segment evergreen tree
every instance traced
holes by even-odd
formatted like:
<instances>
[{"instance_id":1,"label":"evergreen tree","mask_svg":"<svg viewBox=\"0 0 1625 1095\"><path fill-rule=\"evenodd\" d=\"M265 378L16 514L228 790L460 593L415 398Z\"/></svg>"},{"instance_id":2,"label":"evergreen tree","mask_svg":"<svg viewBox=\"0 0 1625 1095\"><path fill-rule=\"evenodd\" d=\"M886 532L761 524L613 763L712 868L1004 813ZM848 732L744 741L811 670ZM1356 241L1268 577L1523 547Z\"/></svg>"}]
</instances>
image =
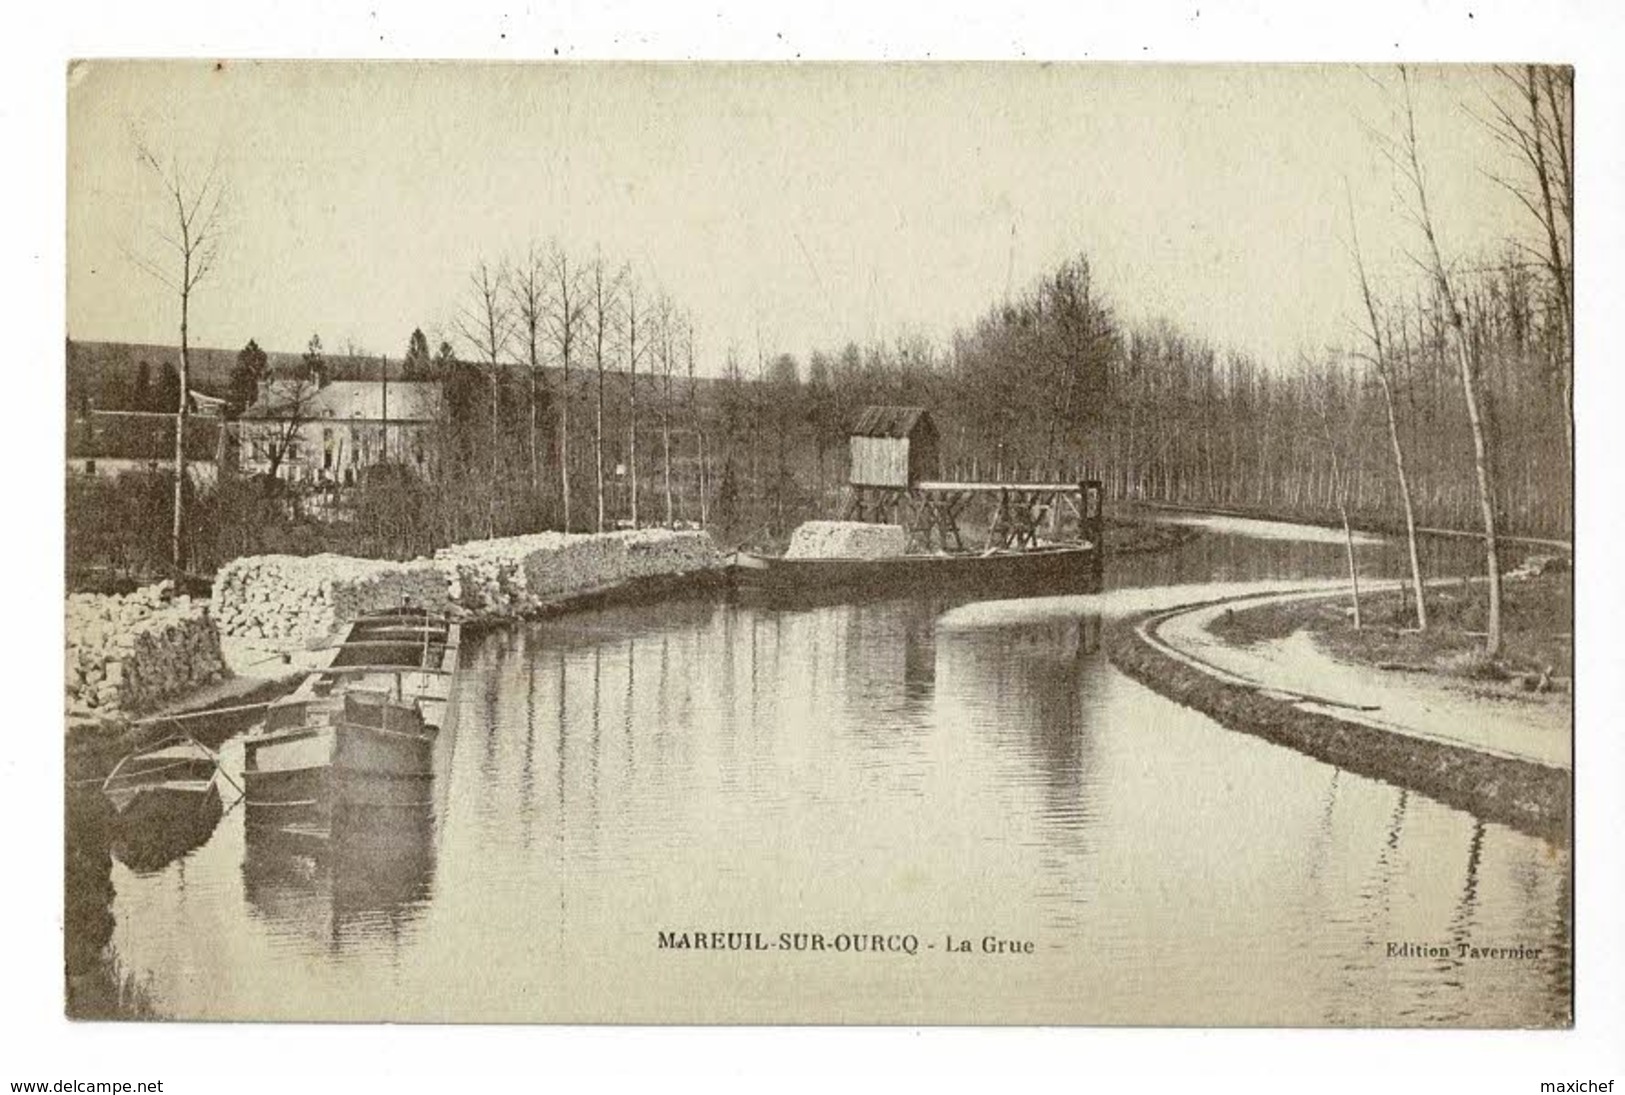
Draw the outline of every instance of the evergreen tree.
<instances>
[{"instance_id":1,"label":"evergreen tree","mask_svg":"<svg viewBox=\"0 0 1625 1095\"><path fill-rule=\"evenodd\" d=\"M319 335L313 333L302 359L301 372L302 378L312 381L318 388L325 387L329 379L329 368Z\"/></svg>"},{"instance_id":2,"label":"evergreen tree","mask_svg":"<svg viewBox=\"0 0 1625 1095\"><path fill-rule=\"evenodd\" d=\"M410 381L430 379L435 367L426 337L421 328L416 328L411 334L407 351L403 360L403 379Z\"/></svg>"},{"instance_id":3,"label":"evergreen tree","mask_svg":"<svg viewBox=\"0 0 1625 1095\"><path fill-rule=\"evenodd\" d=\"M150 364L143 358L138 364L132 397L131 410L144 411L152 410L151 373Z\"/></svg>"},{"instance_id":4,"label":"evergreen tree","mask_svg":"<svg viewBox=\"0 0 1625 1095\"><path fill-rule=\"evenodd\" d=\"M179 405L181 390L180 374L172 363L164 363L160 380L155 390L152 403L154 408L166 412L170 412Z\"/></svg>"},{"instance_id":5,"label":"evergreen tree","mask_svg":"<svg viewBox=\"0 0 1625 1095\"><path fill-rule=\"evenodd\" d=\"M228 415L235 418L257 401L260 384L265 377L268 366L268 357L252 338L239 353L229 379Z\"/></svg>"}]
</instances>

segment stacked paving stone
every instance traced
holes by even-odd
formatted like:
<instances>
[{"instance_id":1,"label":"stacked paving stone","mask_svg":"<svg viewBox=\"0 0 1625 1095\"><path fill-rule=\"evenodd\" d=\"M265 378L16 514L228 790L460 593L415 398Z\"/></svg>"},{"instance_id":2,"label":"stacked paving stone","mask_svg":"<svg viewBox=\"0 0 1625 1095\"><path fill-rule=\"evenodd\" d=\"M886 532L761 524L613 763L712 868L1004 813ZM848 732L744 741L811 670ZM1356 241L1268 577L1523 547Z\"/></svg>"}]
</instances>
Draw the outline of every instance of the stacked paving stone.
<instances>
[{"instance_id":1,"label":"stacked paving stone","mask_svg":"<svg viewBox=\"0 0 1625 1095\"><path fill-rule=\"evenodd\" d=\"M907 543L906 533L902 526L843 521L810 521L802 524L795 531L786 554L786 558L879 558L904 554Z\"/></svg>"},{"instance_id":2,"label":"stacked paving stone","mask_svg":"<svg viewBox=\"0 0 1625 1095\"><path fill-rule=\"evenodd\" d=\"M720 566L721 559L709 534L702 531L672 531L658 528L605 534L620 540L625 546L623 580L629 580L695 572Z\"/></svg>"},{"instance_id":3,"label":"stacked paving stone","mask_svg":"<svg viewBox=\"0 0 1625 1095\"><path fill-rule=\"evenodd\" d=\"M640 530L592 535L546 533L453 545L436 552L435 562L446 575L449 601L478 616L518 616L564 598L606 589L631 580L689 573L717 566L721 562L708 533Z\"/></svg>"},{"instance_id":4,"label":"stacked paving stone","mask_svg":"<svg viewBox=\"0 0 1625 1095\"><path fill-rule=\"evenodd\" d=\"M212 612L222 635L289 645L327 638L341 625L361 615L409 604L437 613L446 610L446 578L432 561L420 559L405 563L324 554L306 557L282 555L250 556L231 561L219 570L213 585Z\"/></svg>"},{"instance_id":5,"label":"stacked paving stone","mask_svg":"<svg viewBox=\"0 0 1625 1095\"><path fill-rule=\"evenodd\" d=\"M225 672L219 633L206 603L184 596L172 597L172 583L164 582L124 595L71 594L66 600L66 695L69 717L115 718L148 709L164 700L219 679Z\"/></svg>"},{"instance_id":6,"label":"stacked paving stone","mask_svg":"<svg viewBox=\"0 0 1625 1095\"><path fill-rule=\"evenodd\" d=\"M173 596L168 582L123 597L79 594L68 596L66 689L70 716L108 718L142 710L220 678L227 672L221 650L221 635L283 648L327 640L343 624L365 614L410 604L436 613L461 608L476 617L513 617L562 600L638 580L681 575L721 566L721 559L708 533L692 531L642 530L594 535L542 534L460 544L437 552L435 559L403 563L336 556L250 556L230 562L216 574L211 603Z\"/></svg>"}]
</instances>

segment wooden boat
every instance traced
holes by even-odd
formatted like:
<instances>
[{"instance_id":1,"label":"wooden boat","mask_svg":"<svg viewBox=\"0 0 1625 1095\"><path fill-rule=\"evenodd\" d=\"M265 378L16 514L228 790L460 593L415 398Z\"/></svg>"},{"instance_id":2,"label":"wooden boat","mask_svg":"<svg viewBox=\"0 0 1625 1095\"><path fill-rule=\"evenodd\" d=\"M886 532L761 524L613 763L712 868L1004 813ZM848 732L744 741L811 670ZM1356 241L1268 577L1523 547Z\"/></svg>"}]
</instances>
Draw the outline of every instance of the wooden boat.
<instances>
[{"instance_id":1,"label":"wooden boat","mask_svg":"<svg viewBox=\"0 0 1625 1095\"><path fill-rule=\"evenodd\" d=\"M785 558L738 552L729 571L734 590L753 598L808 600L928 594L1038 594L1098 591L1101 581L1100 552L1092 542L1071 542L983 552L946 552L934 554L908 554L877 558Z\"/></svg>"},{"instance_id":2,"label":"wooden boat","mask_svg":"<svg viewBox=\"0 0 1625 1095\"><path fill-rule=\"evenodd\" d=\"M220 771L217 755L191 737L176 735L124 756L103 781L102 790L120 816L125 817L153 810L165 802L194 807L207 796L215 794Z\"/></svg>"},{"instance_id":3,"label":"wooden boat","mask_svg":"<svg viewBox=\"0 0 1625 1095\"><path fill-rule=\"evenodd\" d=\"M270 706L262 731L245 739L244 784L247 822L250 828L270 826L322 839L334 832L335 817L347 811L417 810L429 805L435 743L447 716L459 652L460 629L457 623L419 611L404 610L358 618L349 628L326 667L311 674L292 694Z\"/></svg>"},{"instance_id":4,"label":"wooden boat","mask_svg":"<svg viewBox=\"0 0 1625 1095\"><path fill-rule=\"evenodd\" d=\"M224 776L216 754L193 738L176 735L124 756L104 780L101 789L117 814L112 849L121 862L138 871L156 870L206 841L224 812L219 785Z\"/></svg>"}]
</instances>

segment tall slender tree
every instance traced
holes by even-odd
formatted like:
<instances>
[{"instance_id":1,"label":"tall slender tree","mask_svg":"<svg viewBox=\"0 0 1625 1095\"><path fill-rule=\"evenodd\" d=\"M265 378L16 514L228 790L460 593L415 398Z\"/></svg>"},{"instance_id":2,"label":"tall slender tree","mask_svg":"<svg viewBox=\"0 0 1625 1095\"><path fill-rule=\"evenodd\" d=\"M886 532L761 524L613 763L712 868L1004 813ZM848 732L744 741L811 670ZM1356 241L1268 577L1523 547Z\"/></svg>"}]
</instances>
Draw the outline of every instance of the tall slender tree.
<instances>
[{"instance_id":1,"label":"tall slender tree","mask_svg":"<svg viewBox=\"0 0 1625 1095\"><path fill-rule=\"evenodd\" d=\"M629 445L627 469L631 526L635 529L640 526L637 441L638 429L637 370L640 358L647 353L647 333L643 328L647 315L640 309L638 285L629 268L625 273L624 304L625 358L628 375L628 435ZM640 346L640 334L644 335L645 345Z\"/></svg>"},{"instance_id":2,"label":"tall slender tree","mask_svg":"<svg viewBox=\"0 0 1625 1095\"><path fill-rule=\"evenodd\" d=\"M581 273L561 246L556 244L549 250L548 265L551 287L548 326L557 360L561 368L561 389L559 399L559 459L562 520L566 532L572 527L569 443L570 438L571 370L576 345L584 320L584 296Z\"/></svg>"},{"instance_id":3,"label":"tall slender tree","mask_svg":"<svg viewBox=\"0 0 1625 1095\"><path fill-rule=\"evenodd\" d=\"M1415 599L1417 628L1425 632L1428 626L1425 590L1419 557L1415 517L1404 449L1401 443L1393 390L1392 368L1381 322L1367 276L1360 245L1351 192L1347 191L1351 249L1368 324L1366 332L1372 351L1367 359L1374 365L1382 392L1388 433L1406 528L1408 553Z\"/></svg>"},{"instance_id":4,"label":"tall slender tree","mask_svg":"<svg viewBox=\"0 0 1625 1095\"><path fill-rule=\"evenodd\" d=\"M699 517L701 529L708 525L708 474L706 432L699 404L695 367L695 324L692 312L686 316L685 329L686 333L685 360L687 383L687 401L690 425L697 442L698 481L697 485Z\"/></svg>"},{"instance_id":5,"label":"tall slender tree","mask_svg":"<svg viewBox=\"0 0 1625 1095\"><path fill-rule=\"evenodd\" d=\"M596 516L596 529L601 532L607 528L605 477L605 450L606 378L616 323L616 301L621 280L621 274L608 275L601 254L596 258L588 274L588 328L591 339L596 378L594 429L594 449Z\"/></svg>"},{"instance_id":6,"label":"tall slender tree","mask_svg":"<svg viewBox=\"0 0 1625 1095\"><path fill-rule=\"evenodd\" d=\"M538 415L541 362L539 355L539 335L545 335L547 302L546 293L548 276L544 256L533 243L511 273L509 286L520 339L523 345L528 376L527 387L529 482L533 496L540 488L540 464L538 450Z\"/></svg>"},{"instance_id":7,"label":"tall slender tree","mask_svg":"<svg viewBox=\"0 0 1625 1095\"><path fill-rule=\"evenodd\" d=\"M1496 68L1501 86L1488 96L1491 114L1488 129L1514 153L1527 177L1491 174L1516 199L1538 224L1543 239L1539 248L1518 244L1546 269L1559 321L1551 333L1552 353L1563 382L1569 462L1573 469L1573 358L1572 354L1573 296L1572 240L1573 224L1572 131L1572 69L1529 64Z\"/></svg>"},{"instance_id":8,"label":"tall slender tree","mask_svg":"<svg viewBox=\"0 0 1625 1095\"><path fill-rule=\"evenodd\" d=\"M179 156L162 156L138 132L133 139L137 159L160 190L166 210L160 221L167 226L155 231L159 243L152 251L135 244L128 253L138 267L178 296L180 349L179 395L174 408L174 484L171 541L171 568L178 577L186 564L185 515L187 481L186 446L191 384L190 315L194 293L216 266L225 229L226 186L220 174L218 159L200 174L186 166Z\"/></svg>"},{"instance_id":9,"label":"tall slender tree","mask_svg":"<svg viewBox=\"0 0 1625 1095\"><path fill-rule=\"evenodd\" d=\"M662 382L660 412L664 506L664 523L667 528L673 527L675 521L673 492L670 415L673 393L674 342L677 336L674 328L678 320L674 306L669 296L662 292L657 307L658 356Z\"/></svg>"},{"instance_id":10,"label":"tall slender tree","mask_svg":"<svg viewBox=\"0 0 1625 1095\"><path fill-rule=\"evenodd\" d=\"M1412 216L1426 244L1426 265L1439 303L1453 336L1453 347L1471 431L1480 511L1483 524L1488 593L1485 652L1488 658L1498 658L1503 646L1502 595L1494 472L1490 438L1462 309L1442 254L1428 199L1428 191L1415 120L1414 94L1408 70L1401 65L1400 72L1403 93L1401 129L1397 147L1389 157L1410 186L1413 202Z\"/></svg>"},{"instance_id":11,"label":"tall slender tree","mask_svg":"<svg viewBox=\"0 0 1625 1095\"><path fill-rule=\"evenodd\" d=\"M512 315L508 305L505 273L482 259L471 272L464 302L457 317L457 327L464 340L469 344L487 371L491 394L490 432L489 436L491 480L487 490L487 535L496 536L498 497L501 480L500 394L503 358L508 351L513 332Z\"/></svg>"}]
</instances>

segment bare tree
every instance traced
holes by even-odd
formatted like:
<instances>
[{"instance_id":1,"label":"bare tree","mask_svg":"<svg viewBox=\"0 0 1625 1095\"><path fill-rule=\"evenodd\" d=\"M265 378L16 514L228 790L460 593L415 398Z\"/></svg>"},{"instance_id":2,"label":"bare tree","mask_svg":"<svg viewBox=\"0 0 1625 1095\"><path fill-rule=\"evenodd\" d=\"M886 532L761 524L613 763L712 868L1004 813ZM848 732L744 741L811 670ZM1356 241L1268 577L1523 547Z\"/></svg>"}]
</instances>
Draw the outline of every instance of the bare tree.
<instances>
[{"instance_id":1,"label":"bare tree","mask_svg":"<svg viewBox=\"0 0 1625 1095\"><path fill-rule=\"evenodd\" d=\"M180 369L179 397L174 422L174 488L171 542L171 566L178 577L185 566L185 533L186 438L190 403L191 378L189 344L190 307L195 289L215 268L224 231L224 212L227 193L216 159L200 177L186 167L179 155L162 156L138 133L132 136L137 159L160 187L167 207L162 220L168 226L155 231L162 246L145 252L132 245L128 253L134 264L179 297Z\"/></svg>"},{"instance_id":2,"label":"bare tree","mask_svg":"<svg viewBox=\"0 0 1625 1095\"><path fill-rule=\"evenodd\" d=\"M664 498L664 522L667 529L674 526L674 513L672 479L670 414L671 409L675 326L678 321L670 297L662 293L657 308L658 353L662 380L662 392L660 412Z\"/></svg>"},{"instance_id":3,"label":"bare tree","mask_svg":"<svg viewBox=\"0 0 1625 1095\"><path fill-rule=\"evenodd\" d=\"M507 351L513 334L512 316L508 308L505 274L481 260L471 274L466 298L457 316L456 325L461 336L473 349L487 370L491 386L491 422L490 439L491 481L488 491L488 536L495 537L498 488L501 482L500 461L500 393L502 358Z\"/></svg>"},{"instance_id":4,"label":"bare tree","mask_svg":"<svg viewBox=\"0 0 1625 1095\"><path fill-rule=\"evenodd\" d=\"M259 434L268 465L268 475L276 477L283 463L291 454L304 426L310 417L310 403L319 390L315 377L308 369L299 369L285 386L279 389L273 387L263 414L253 416L263 419L267 424L265 429L254 431Z\"/></svg>"},{"instance_id":5,"label":"bare tree","mask_svg":"<svg viewBox=\"0 0 1625 1095\"><path fill-rule=\"evenodd\" d=\"M640 356L648 350L639 346L640 325L644 318L639 305L638 286L629 268L624 274L626 361L628 374L629 446L627 465L629 484L631 526L635 529L639 527L639 501L637 447L638 414L637 405L637 369Z\"/></svg>"},{"instance_id":6,"label":"bare tree","mask_svg":"<svg viewBox=\"0 0 1625 1095\"><path fill-rule=\"evenodd\" d=\"M1388 432L1405 522L1418 629L1425 632L1428 626L1423 582L1420 565L1412 494L1407 472L1405 456L1399 433L1389 358L1382 327L1367 276L1359 243L1352 197L1344 180L1348 201L1351 241L1350 245L1369 326L1366 333L1372 347L1371 355L1360 355L1374 364L1382 393Z\"/></svg>"},{"instance_id":7,"label":"bare tree","mask_svg":"<svg viewBox=\"0 0 1625 1095\"><path fill-rule=\"evenodd\" d=\"M1544 250L1535 253L1548 272L1562 328L1556 349L1563 385L1570 467L1573 468L1573 424L1572 277L1573 188L1571 147L1573 106L1572 70L1531 64L1517 67L1498 67L1496 71L1519 105L1507 106L1495 95L1488 96L1493 117L1487 123L1491 131L1523 160L1533 180L1518 180L1492 175L1531 215L1542 229Z\"/></svg>"},{"instance_id":8,"label":"bare tree","mask_svg":"<svg viewBox=\"0 0 1625 1095\"><path fill-rule=\"evenodd\" d=\"M529 481L533 495L540 489L540 464L538 450L538 417L540 362L538 347L538 334L545 334L547 273L543 256L533 243L510 277L510 291L519 335L523 344L528 372L527 401L528 427Z\"/></svg>"},{"instance_id":9,"label":"bare tree","mask_svg":"<svg viewBox=\"0 0 1625 1095\"><path fill-rule=\"evenodd\" d=\"M1408 71L1400 66L1403 98L1402 130L1397 147L1385 145L1388 158L1411 187L1414 205L1410 212L1427 245L1425 265L1453 336L1456 361L1464 394L1473 443L1480 512L1483 520L1489 600L1485 653L1490 658L1498 657L1502 649L1502 593L1493 470L1488 432L1462 311L1440 248L1428 200L1426 178L1421 159L1415 121L1414 96Z\"/></svg>"},{"instance_id":10,"label":"bare tree","mask_svg":"<svg viewBox=\"0 0 1625 1095\"><path fill-rule=\"evenodd\" d=\"M687 315L685 326L686 332L685 361L687 380L687 398L690 423L697 439L699 514L700 525L703 529L708 523L708 459L705 430L699 406L695 368L695 326L692 314Z\"/></svg>"},{"instance_id":11,"label":"bare tree","mask_svg":"<svg viewBox=\"0 0 1625 1095\"><path fill-rule=\"evenodd\" d=\"M1328 490L1338 511L1345 536L1346 563L1351 589L1354 630L1362 630L1362 617L1357 562L1347 505L1348 497L1348 481L1343 469L1339 443L1334 437L1331 426L1333 392L1337 375L1329 368L1323 375L1312 379L1318 390L1317 409L1323 439L1327 450L1330 467ZM1300 356L1300 365L1307 365Z\"/></svg>"},{"instance_id":12,"label":"bare tree","mask_svg":"<svg viewBox=\"0 0 1625 1095\"><path fill-rule=\"evenodd\" d=\"M606 371L609 357L605 347L612 337L616 318L616 301L622 275L607 276L601 255L595 259L588 276L589 308L588 324L593 344L594 363L596 371L596 396L594 437L596 508L596 530L605 531L606 519L604 447Z\"/></svg>"},{"instance_id":13,"label":"bare tree","mask_svg":"<svg viewBox=\"0 0 1625 1095\"><path fill-rule=\"evenodd\" d=\"M568 447L570 434L570 372L574 350L584 318L582 280L580 271L573 266L566 252L555 243L549 258L549 276L552 283L548 326L562 371L559 405L559 458L563 529L568 532L571 527L571 501Z\"/></svg>"}]
</instances>

